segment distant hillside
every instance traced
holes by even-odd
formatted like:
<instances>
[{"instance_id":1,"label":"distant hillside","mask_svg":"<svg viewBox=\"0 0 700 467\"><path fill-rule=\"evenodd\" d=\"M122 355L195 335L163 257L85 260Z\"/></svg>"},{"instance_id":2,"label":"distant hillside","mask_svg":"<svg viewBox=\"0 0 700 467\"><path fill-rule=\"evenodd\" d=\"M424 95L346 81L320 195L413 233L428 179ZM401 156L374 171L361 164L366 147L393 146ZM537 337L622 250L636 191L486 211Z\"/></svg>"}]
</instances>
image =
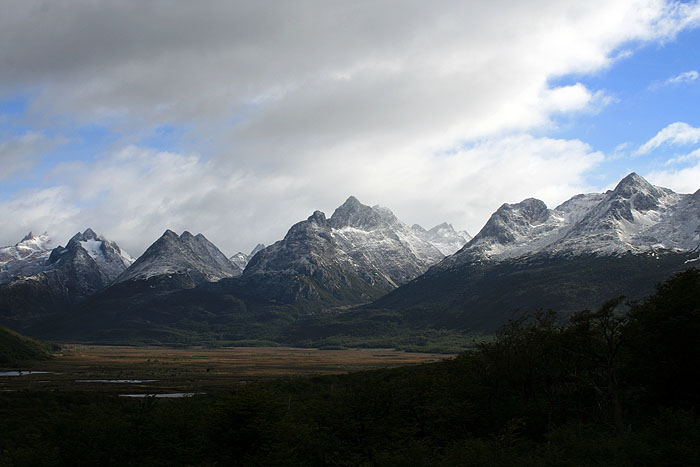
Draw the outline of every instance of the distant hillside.
<instances>
[{"instance_id":1,"label":"distant hillside","mask_svg":"<svg viewBox=\"0 0 700 467\"><path fill-rule=\"evenodd\" d=\"M37 360L47 360L50 356L51 344L46 343L20 334L4 326L0 326L0 366L14 366L28 361Z\"/></svg>"}]
</instances>

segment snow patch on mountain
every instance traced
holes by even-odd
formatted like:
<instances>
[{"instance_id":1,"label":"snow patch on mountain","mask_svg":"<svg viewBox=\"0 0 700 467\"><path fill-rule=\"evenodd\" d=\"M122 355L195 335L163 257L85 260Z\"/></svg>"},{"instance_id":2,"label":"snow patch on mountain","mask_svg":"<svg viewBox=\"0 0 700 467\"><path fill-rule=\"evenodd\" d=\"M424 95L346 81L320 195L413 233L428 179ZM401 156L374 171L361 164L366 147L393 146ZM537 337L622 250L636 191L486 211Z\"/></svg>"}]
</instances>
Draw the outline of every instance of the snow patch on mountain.
<instances>
[{"instance_id":1,"label":"snow patch on mountain","mask_svg":"<svg viewBox=\"0 0 700 467\"><path fill-rule=\"evenodd\" d=\"M188 277L192 284L198 284L206 281L215 282L221 279L240 275L239 269L214 245L210 242L201 233L194 236L189 232L185 231L179 236L170 230L167 231L155 242L125 271L116 279L117 283L129 280L143 280L157 276L180 275Z\"/></svg>"},{"instance_id":2,"label":"snow patch on mountain","mask_svg":"<svg viewBox=\"0 0 700 467\"><path fill-rule=\"evenodd\" d=\"M283 240L279 241L256 254L249 262L244 272L244 279L273 293L275 287L285 292L279 294L283 299L316 298L319 293L302 278L311 278L324 289L334 294L342 294L342 289L358 296L364 294L356 287L377 287L372 293L390 290L416 277L444 257L440 250L422 238L385 207L364 205L352 195L327 219L324 213L316 211L307 219L292 226ZM273 287L261 285L271 283L277 284ZM356 283L359 277L364 284Z\"/></svg>"},{"instance_id":3,"label":"snow patch on mountain","mask_svg":"<svg viewBox=\"0 0 700 467\"><path fill-rule=\"evenodd\" d=\"M88 228L82 233L78 233L72 237L65 247L59 246L49 250L51 243L47 235L35 237L30 234L14 247L14 252L19 254L16 260L3 265L0 277L9 294L14 287L23 287L23 284L30 284L37 290L45 291L62 303L77 303L107 286L119 275L126 270L127 266L133 261L129 255L121 250L117 244L106 239ZM8 253L13 253L11 248Z\"/></svg>"},{"instance_id":4,"label":"snow patch on mountain","mask_svg":"<svg viewBox=\"0 0 700 467\"><path fill-rule=\"evenodd\" d=\"M54 246L51 237L46 233L36 236L30 231L22 240L14 245L0 248L0 284L8 282L15 278L25 276L30 276L41 271Z\"/></svg>"},{"instance_id":5,"label":"snow patch on mountain","mask_svg":"<svg viewBox=\"0 0 700 467\"><path fill-rule=\"evenodd\" d=\"M659 250L690 251L700 246L700 190L692 195L678 194L668 189L654 186L634 172L620 181L615 189L604 193L582 194L574 197L552 210L548 209L541 200L528 199L516 204L503 204L491 217L479 233L460 250L440 263L438 269L450 268L464 263L487 261L500 261L541 253L549 255L580 255L584 254L615 255L629 252L639 254Z\"/></svg>"},{"instance_id":6,"label":"snow patch on mountain","mask_svg":"<svg viewBox=\"0 0 700 467\"><path fill-rule=\"evenodd\" d=\"M102 241L91 239L86 241L80 241L81 246L87 251L91 258L95 259L103 257L102 253L100 249L102 246Z\"/></svg>"},{"instance_id":7,"label":"snow patch on mountain","mask_svg":"<svg viewBox=\"0 0 700 467\"><path fill-rule=\"evenodd\" d=\"M122 273L135 261L115 243L98 234L88 227L84 232L75 234L69 241L65 248L59 246L52 251L46 264L46 270L61 268L68 262L73 264L72 268L79 267L86 270L93 267L87 263L94 263L94 264L105 285L111 282ZM80 263L85 263L79 266Z\"/></svg>"},{"instance_id":8,"label":"snow patch on mountain","mask_svg":"<svg viewBox=\"0 0 700 467\"><path fill-rule=\"evenodd\" d=\"M329 220L330 232L343 254L352 259L353 266L358 270L375 270L388 280L392 286L406 282L418 276L430 266L441 260L444 256L438 248L422 238L410 227L398 219L389 208L376 205L371 207L362 204L352 195L344 204L337 208Z\"/></svg>"},{"instance_id":9,"label":"snow patch on mountain","mask_svg":"<svg viewBox=\"0 0 700 467\"><path fill-rule=\"evenodd\" d=\"M410 228L422 239L428 242L438 249L443 255L447 256L453 254L464 246L473 237L466 231L456 231L451 224L444 222L426 231L422 226L415 224Z\"/></svg>"},{"instance_id":10,"label":"snow patch on mountain","mask_svg":"<svg viewBox=\"0 0 700 467\"><path fill-rule=\"evenodd\" d=\"M229 259L235 266L239 268L241 272L243 271L252 257L258 252L265 248L264 244L260 243L254 247L250 254L246 255L245 253L239 252L230 257Z\"/></svg>"}]
</instances>

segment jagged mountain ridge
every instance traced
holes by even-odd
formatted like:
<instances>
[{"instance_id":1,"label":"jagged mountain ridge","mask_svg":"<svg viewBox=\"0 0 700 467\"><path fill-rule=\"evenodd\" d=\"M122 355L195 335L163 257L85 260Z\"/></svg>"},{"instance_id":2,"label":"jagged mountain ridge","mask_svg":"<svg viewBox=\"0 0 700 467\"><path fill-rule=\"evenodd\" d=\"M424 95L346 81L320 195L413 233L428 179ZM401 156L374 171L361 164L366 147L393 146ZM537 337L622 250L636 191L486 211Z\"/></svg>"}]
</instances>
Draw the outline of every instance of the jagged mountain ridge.
<instances>
[{"instance_id":1,"label":"jagged mountain ridge","mask_svg":"<svg viewBox=\"0 0 700 467\"><path fill-rule=\"evenodd\" d=\"M369 305L368 310L397 310L425 324L480 330L494 330L516 314L546 309L573 311L600 306L606 300L621 295L636 299L651 293L655 284L684 269L697 264L700 241L700 190L692 194L678 194L668 189L654 186L633 172L621 180L615 188L604 193L580 194L550 210L542 201L530 198L516 204L504 204L495 212L477 235L459 251L428 270L425 274Z\"/></svg>"},{"instance_id":2,"label":"jagged mountain ridge","mask_svg":"<svg viewBox=\"0 0 700 467\"><path fill-rule=\"evenodd\" d=\"M627 253L639 254L658 250L691 251L700 245L700 190L692 195L678 194L668 189L654 186L635 173L631 173L620 181L614 190L603 193L582 194L574 197L553 209L549 209L542 201L531 198L516 204L503 204L491 217L479 233L459 251L435 267L439 269L447 269L465 263L485 261L501 261L535 254L558 255L577 255L588 254L613 255Z\"/></svg>"},{"instance_id":3,"label":"jagged mountain ridge","mask_svg":"<svg viewBox=\"0 0 700 467\"><path fill-rule=\"evenodd\" d=\"M213 250L207 246L192 247L199 235L166 233L162 245L141 258L122 277L126 278L81 303L69 326L78 326L89 317L92 327L83 329L83 338L98 330L102 335L127 336L136 325L146 337L156 328L176 340L181 333L216 331L220 336L244 336L242 329L263 329L272 318L281 330L300 317L312 328L314 316L331 316L321 327L325 333L376 330L384 325L387 316L420 329L435 327L439 329L494 330L515 312L550 308L567 311L599 306L601 301L622 294L639 298L675 271L697 264L700 229L700 191L686 196L651 185L633 173L608 192L578 195L553 209L534 199L499 207L479 233L458 252L420 274L443 254L421 236L420 229L403 224L387 208L365 206L352 196L328 218L320 211L291 227L285 238L255 254L240 277L230 271L220 272L221 263L239 271L223 254L203 261ZM345 315L347 307L366 304L352 312L360 320L366 314L369 326L339 328L331 317ZM191 259L214 266L215 272L209 275L193 266ZM58 324L53 322L43 327L48 338ZM103 322L110 322L109 329L99 329ZM64 326L65 337L74 332ZM333 308L334 313L316 313Z\"/></svg>"},{"instance_id":4,"label":"jagged mountain ridge","mask_svg":"<svg viewBox=\"0 0 700 467\"><path fill-rule=\"evenodd\" d=\"M201 233L195 236L186 231L179 235L170 230L166 230L163 235L150 246L133 264L116 279L115 283L137 280L146 280L153 277L162 276L175 276L186 277L186 281L192 286L205 282L213 282L226 278L240 275L239 269L213 244Z\"/></svg>"},{"instance_id":5,"label":"jagged mountain ridge","mask_svg":"<svg viewBox=\"0 0 700 467\"><path fill-rule=\"evenodd\" d=\"M116 243L96 234L92 229L88 228L82 233L78 233L71 238L65 248L60 246L52 250L46 263L47 271L61 269L72 263L74 268L77 261L91 268L94 262L95 267L95 273L99 275L103 286L110 284L134 262L133 258L122 250Z\"/></svg>"},{"instance_id":6,"label":"jagged mountain ridge","mask_svg":"<svg viewBox=\"0 0 700 467\"><path fill-rule=\"evenodd\" d=\"M421 274L444 256L436 247L421 238L408 226L397 218L389 209L379 206L369 207L351 195L328 219L321 211L314 212L309 218L294 225L283 239L257 253L248 264L243 274L243 278L247 285L258 293L270 295L281 301L290 302L335 297L338 302L355 303L369 300L385 293Z\"/></svg>"},{"instance_id":7,"label":"jagged mountain ridge","mask_svg":"<svg viewBox=\"0 0 700 467\"><path fill-rule=\"evenodd\" d=\"M37 257L27 256L16 260L32 262L17 270L31 271L30 275L15 276L7 283L0 285L0 319L7 323L17 320L28 320L61 311L93 295L107 286L133 262L130 256L121 250L117 244L97 235L89 228L82 233L78 233L70 239L65 248L60 246L50 250L35 248ZM41 239L37 245L48 245L48 241ZM27 237L17 245L28 241Z\"/></svg>"},{"instance_id":8,"label":"jagged mountain ridge","mask_svg":"<svg viewBox=\"0 0 700 467\"><path fill-rule=\"evenodd\" d=\"M35 237L31 232L13 247L5 247L0 250L0 264L2 268L0 275L0 283L25 280L41 273L50 273L54 271L64 271L70 269L89 269L103 285L107 285L123 272L134 260L115 243L95 233L92 229L88 228L82 233L77 233L70 239L65 248L61 246L52 247L52 240L46 233Z\"/></svg>"},{"instance_id":9,"label":"jagged mountain ridge","mask_svg":"<svg viewBox=\"0 0 700 467\"><path fill-rule=\"evenodd\" d=\"M112 285L81 304L65 322L41 326L34 329L44 337L59 329L62 336L79 335L77 328L81 328L81 335L124 336L137 327L141 333L170 332L171 327L192 326L192 320L198 320L198 329L210 325L223 327L228 335L240 333L242 329L255 329L258 320L269 324L270 316L284 317L281 322L288 322L298 314L304 315L330 307L366 303L394 288L396 283L416 276L443 256L436 248L421 239L386 208L365 206L352 197L328 219L319 211L290 228L284 239L265 248L258 246L254 250L242 276L237 278L230 270L198 282L192 279L195 269L202 270L202 264L211 265L214 261L193 260L189 245L196 238L185 232L179 237L173 232L167 232L157 241ZM102 329L99 323L107 323L107 329ZM222 256L217 255L219 262L224 262ZM238 269L231 261L230 267Z\"/></svg>"},{"instance_id":10,"label":"jagged mountain ridge","mask_svg":"<svg viewBox=\"0 0 700 467\"><path fill-rule=\"evenodd\" d=\"M14 245L0 248L0 284L9 282L14 279L33 275L41 271L51 252L54 247L51 237L46 233L36 236L30 231L22 240Z\"/></svg>"}]
</instances>

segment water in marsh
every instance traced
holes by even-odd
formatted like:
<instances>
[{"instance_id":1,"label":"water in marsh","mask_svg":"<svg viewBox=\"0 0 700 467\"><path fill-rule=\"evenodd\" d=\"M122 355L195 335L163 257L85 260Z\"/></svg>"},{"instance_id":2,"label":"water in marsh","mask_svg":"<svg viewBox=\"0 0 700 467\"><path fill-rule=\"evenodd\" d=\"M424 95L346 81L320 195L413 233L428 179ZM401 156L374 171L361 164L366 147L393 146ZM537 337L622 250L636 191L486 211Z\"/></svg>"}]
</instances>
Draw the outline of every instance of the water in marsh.
<instances>
[{"instance_id":1,"label":"water in marsh","mask_svg":"<svg viewBox=\"0 0 700 467\"><path fill-rule=\"evenodd\" d=\"M0 372L0 377L3 376L24 376L38 374L54 374L54 372L44 371L25 371L21 370L19 371L8 371Z\"/></svg>"},{"instance_id":2,"label":"water in marsh","mask_svg":"<svg viewBox=\"0 0 700 467\"><path fill-rule=\"evenodd\" d=\"M155 394L120 394L121 397L140 398L152 397L157 398L176 398L191 397L195 395L202 394L207 394L203 392L191 392L189 393L177 393Z\"/></svg>"},{"instance_id":3,"label":"water in marsh","mask_svg":"<svg viewBox=\"0 0 700 467\"><path fill-rule=\"evenodd\" d=\"M135 379L116 379L112 380L106 379L82 379L78 380L75 380L75 382L82 383L127 383L136 384L145 383L156 382L159 380L153 379L147 379L143 380Z\"/></svg>"}]
</instances>

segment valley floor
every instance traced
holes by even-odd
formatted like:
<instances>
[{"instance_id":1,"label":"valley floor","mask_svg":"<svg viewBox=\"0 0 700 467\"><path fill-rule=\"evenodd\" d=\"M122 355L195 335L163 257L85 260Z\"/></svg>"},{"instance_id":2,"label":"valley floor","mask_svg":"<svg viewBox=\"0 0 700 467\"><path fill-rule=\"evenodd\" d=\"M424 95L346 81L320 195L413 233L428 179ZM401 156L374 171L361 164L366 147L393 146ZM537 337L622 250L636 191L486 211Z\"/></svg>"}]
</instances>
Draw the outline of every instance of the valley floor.
<instances>
[{"instance_id":1,"label":"valley floor","mask_svg":"<svg viewBox=\"0 0 700 467\"><path fill-rule=\"evenodd\" d=\"M390 368L438 361L451 356L443 354L415 353L384 349L353 349L333 350L284 347L169 348L163 347L105 346L72 344L63 346L62 353L50 360L34 364L20 375L0 373L0 392L24 390L41 391L70 390L84 390L102 393L141 393L158 394L204 392L225 390L253 380L336 374L383 368ZM27 370L39 373L26 374Z\"/></svg>"}]
</instances>

